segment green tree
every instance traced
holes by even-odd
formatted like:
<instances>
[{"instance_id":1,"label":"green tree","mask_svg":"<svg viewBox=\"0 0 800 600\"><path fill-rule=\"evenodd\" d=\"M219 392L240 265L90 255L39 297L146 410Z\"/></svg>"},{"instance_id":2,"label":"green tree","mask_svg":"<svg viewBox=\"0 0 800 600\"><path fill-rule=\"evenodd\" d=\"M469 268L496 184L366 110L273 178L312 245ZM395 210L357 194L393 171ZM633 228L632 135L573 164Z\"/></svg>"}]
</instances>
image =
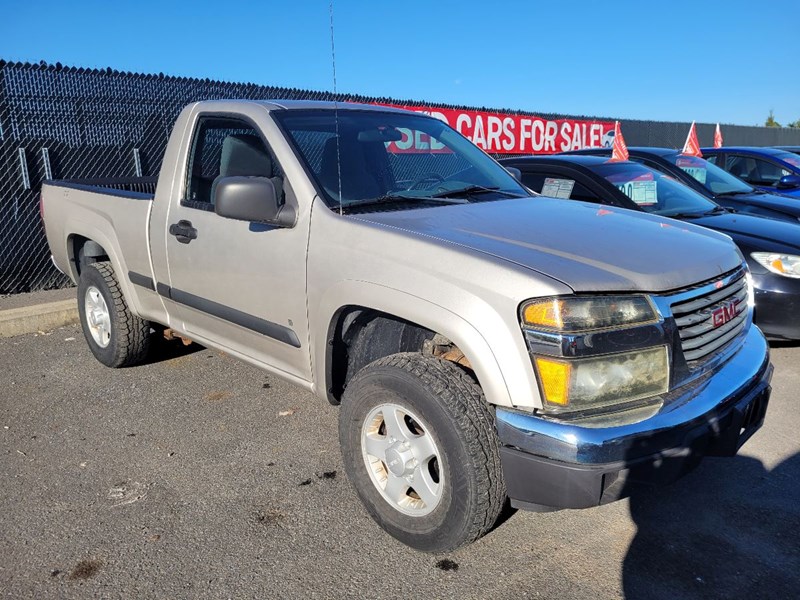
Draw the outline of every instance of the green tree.
<instances>
[{"instance_id":1,"label":"green tree","mask_svg":"<svg viewBox=\"0 0 800 600\"><path fill-rule=\"evenodd\" d=\"M800 128L800 119L797 120L789 123L788 123L787 127L792 128Z\"/></svg>"},{"instance_id":2,"label":"green tree","mask_svg":"<svg viewBox=\"0 0 800 600\"><path fill-rule=\"evenodd\" d=\"M779 123L775 120L773 111L774 110L770 109L769 114L765 122L765 126L768 127L781 127L780 123Z\"/></svg>"}]
</instances>

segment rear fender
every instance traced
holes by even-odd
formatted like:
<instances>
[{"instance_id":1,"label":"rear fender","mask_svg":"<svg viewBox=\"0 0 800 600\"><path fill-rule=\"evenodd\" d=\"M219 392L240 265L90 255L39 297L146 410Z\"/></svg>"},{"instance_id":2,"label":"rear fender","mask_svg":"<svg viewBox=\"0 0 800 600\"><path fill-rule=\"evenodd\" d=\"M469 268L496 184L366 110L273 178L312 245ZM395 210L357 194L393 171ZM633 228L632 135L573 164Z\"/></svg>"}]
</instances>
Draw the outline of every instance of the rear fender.
<instances>
[{"instance_id":1,"label":"rear fender","mask_svg":"<svg viewBox=\"0 0 800 600\"><path fill-rule=\"evenodd\" d=\"M75 237L79 236L87 239L88 250L91 254L84 253L88 256L98 256L107 255L111 263L128 306L135 315L141 316L141 303L134 286L130 282L128 276L128 268L118 244L116 240L106 235L100 230L87 223L78 221L68 221L64 226L64 231L70 232L64 241L64 255L69 257L68 273L76 284L79 277L79 267L77 263L77 256L73 246Z\"/></svg>"}]
</instances>

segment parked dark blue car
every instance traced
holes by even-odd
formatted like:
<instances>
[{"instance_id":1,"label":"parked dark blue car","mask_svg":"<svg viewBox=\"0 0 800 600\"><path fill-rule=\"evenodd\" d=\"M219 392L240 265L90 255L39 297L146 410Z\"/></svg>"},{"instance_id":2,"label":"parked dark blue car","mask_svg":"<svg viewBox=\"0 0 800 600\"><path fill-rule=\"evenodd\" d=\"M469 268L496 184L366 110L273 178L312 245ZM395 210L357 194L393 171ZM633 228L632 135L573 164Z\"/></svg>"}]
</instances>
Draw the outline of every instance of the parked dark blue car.
<instances>
[{"instance_id":1,"label":"parked dark blue car","mask_svg":"<svg viewBox=\"0 0 800 600\"><path fill-rule=\"evenodd\" d=\"M800 146L774 146L775 149L781 150L789 152L800 155Z\"/></svg>"},{"instance_id":2,"label":"parked dark blue car","mask_svg":"<svg viewBox=\"0 0 800 600\"><path fill-rule=\"evenodd\" d=\"M610 162L604 156L564 155L511 158L500 161L504 166L519 169L523 183L535 192L562 198L585 201L647 212L710 228L729 235L738 246L750 268L754 291L756 322L769 339L800 339L800 225L762 217L733 213L709 200L671 177L636 162Z\"/></svg>"},{"instance_id":3,"label":"parked dark blue car","mask_svg":"<svg viewBox=\"0 0 800 600\"><path fill-rule=\"evenodd\" d=\"M686 185L718 204L735 211L789 221L795 223L800 222L800 201L786 196L764 192L753 187L713 164L701 158L683 155L677 150L665 148L639 147L629 147L630 159L674 177ZM567 153L568 154L593 154L610 157L612 151L602 148L594 148Z\"/></svg>"},{"instance_id":4,"label":"parked dark blue car","mask_svg":"<svg viewBox=\"0 0 800 600\"><path fill-rule=\"evenodd\" d=\"M763 147L724 147L720 148L701 148L704 158L717 165L739 178L759 189L800 198L800 156L785 150Z\"/></svg>"}]
</instances>

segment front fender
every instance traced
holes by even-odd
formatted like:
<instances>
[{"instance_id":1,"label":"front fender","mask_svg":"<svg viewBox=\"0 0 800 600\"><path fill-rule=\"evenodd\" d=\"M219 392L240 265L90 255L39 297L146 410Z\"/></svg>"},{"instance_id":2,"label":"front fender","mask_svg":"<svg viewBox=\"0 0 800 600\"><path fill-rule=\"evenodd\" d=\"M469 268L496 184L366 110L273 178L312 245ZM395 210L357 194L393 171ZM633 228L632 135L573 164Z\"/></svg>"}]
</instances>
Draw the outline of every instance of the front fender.
<instances>
[{"instance_id":1,"label":"front fender","mask_svg":"<svg viewBox=\"0 0 800 600\"><path fill-rule=\"evenodd\" d=\"M327 354L331 349L327 339L330 324L343 307L358 306L383 312L412 322L445 336L457 345L470 362L489 403L494 405L519 408L541 406L527 351L521 356L517 351L518 341L510 338L511 334L505 326L496 327L503 321L490 313L484 313L485 321L480 324L485 329L495 327L491 333L492 343L477 326L451 310L404 291L369 282L348 280L339 282L324 293L315 313L310 315L312 322L312 368L317 394L325 398L328 386L326 370ZM503 354L503 367L491 346L499 341L501 347L514 350Z\"/></svg>"}]
</instances>

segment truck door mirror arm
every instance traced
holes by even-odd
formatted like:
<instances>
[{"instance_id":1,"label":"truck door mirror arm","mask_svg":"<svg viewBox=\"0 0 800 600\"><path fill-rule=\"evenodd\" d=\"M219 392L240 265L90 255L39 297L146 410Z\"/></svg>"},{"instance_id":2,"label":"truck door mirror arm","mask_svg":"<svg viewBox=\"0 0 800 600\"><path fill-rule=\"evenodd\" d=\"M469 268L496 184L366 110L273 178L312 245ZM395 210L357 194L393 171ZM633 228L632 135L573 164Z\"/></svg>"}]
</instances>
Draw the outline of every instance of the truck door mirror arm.
<instances>
[{"instance_id":1,"label":"truck door mirror arm","mask_svg":"<svg viewBox=\"0 0 800 600\"><path fill-rule=\"evenodd\" d=\"M278 190L282 183L280 178L232 176L220 178L216 183L212 199L216 214L222 217L244 221L266 223L283 227L293 227L296 220L296 209L288 203L280 204Z\"/></svg>"}]
</instances>

